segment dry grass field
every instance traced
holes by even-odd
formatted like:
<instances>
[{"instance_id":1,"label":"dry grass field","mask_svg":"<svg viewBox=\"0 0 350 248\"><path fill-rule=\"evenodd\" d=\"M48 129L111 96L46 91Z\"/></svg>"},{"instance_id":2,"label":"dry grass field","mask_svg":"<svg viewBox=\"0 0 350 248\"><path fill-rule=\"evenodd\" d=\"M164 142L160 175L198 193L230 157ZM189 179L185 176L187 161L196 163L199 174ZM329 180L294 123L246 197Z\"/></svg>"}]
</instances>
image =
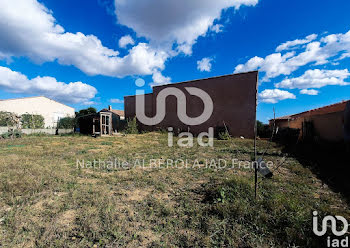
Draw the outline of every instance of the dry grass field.
<instances>
[{"instance_id":1,"label":"dry grass field","mask_svg":"<svg viewBox=\"0 0 350 248\"><path fill-rule=\"evenodd\" d=\"M157 133L146 134L99 138L93 138L85 136L26 136L20 139L0 141L0 247L268 247L320 247L321 241L312 232L312 211L316 210L321 214L341 215L350 220L349 207L341 196L333 192L295 159L287 154L283 154L279 145L265 141L258 141L258 152L263 153L267 149L265 160L273 161L277 165L285 160L281 167L275 171L272 179L260 179L258 199L254 201L254 176L252 168L232 168L229 162L225 168L219 168L211 161L220 159L249 161L253 152L253 142L249 140L234 139L229 141L216 140L212 148L195 146L191 148L167 147L167 134ZM117 161L145 161L145 167L128 165L112 168L99 163L96 167L86 166L88 161ZM187 160L189 168L162 165L150 167L149 159L180 159ZM77 165L77 160L85 163L85 169Z\"/></svg>"}]
</instances>

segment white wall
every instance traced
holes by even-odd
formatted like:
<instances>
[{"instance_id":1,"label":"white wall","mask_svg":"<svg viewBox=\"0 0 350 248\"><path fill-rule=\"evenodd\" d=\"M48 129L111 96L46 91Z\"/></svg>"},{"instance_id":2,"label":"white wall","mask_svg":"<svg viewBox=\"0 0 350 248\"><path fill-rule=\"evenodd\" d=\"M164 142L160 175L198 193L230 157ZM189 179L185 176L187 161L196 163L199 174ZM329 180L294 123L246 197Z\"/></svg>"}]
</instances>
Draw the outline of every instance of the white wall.
<instances>
[{"instance_id":1,"label":"white wall","mask_svg":"<svg viewBox=\"0 0 350 248\"><path fill-rule=\"evenodd\" d=\"M28 134L26 135L35 134L44 134L55 135L56 133L56 129L22 129L20 130L22 134ZM74 133L74 129L58 129L58 134L69 134ZM0 135L5 133L9 132L9 128L7 127L0 127Z\"/></svg>"},{"instance_id":2,"label":"white wall","mask_svg":"<svg viewBox=\"0 0 350 248\"><path fill-rule=\"evenodd\" d=\"M55 101L45 97L27 97L29 98L24 98L4 100L0 100L0 111L3 111L15 113L18 115L21 115L26 113L33 114L38 114L43 116L45 121L45 128L50 127L56 127L58 118L69 117L75 117L75 112L74 108L68 106Z\"/></svg>"}]
</instances>

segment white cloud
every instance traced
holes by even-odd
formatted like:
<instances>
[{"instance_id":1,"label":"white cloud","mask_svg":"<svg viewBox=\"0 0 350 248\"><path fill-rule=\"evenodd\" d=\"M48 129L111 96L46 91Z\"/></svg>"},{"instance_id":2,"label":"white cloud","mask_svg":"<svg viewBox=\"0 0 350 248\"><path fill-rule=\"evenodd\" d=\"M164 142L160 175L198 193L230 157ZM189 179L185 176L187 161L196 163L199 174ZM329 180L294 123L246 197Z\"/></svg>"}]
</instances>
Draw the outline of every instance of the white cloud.
<instances>
[{"instance_id":1,"label":"white cloud","mask_svg":"<svg viewBox=\"0 0 350 248\"><path fill-rule=\"evenodd\" d=\"M348 53L344 53L339 57L340 58L336 60L341 60L346 58L350 58L350 52Z\"/></svg>"},{"instance_id":2,"label":"white cloud","mask_svg":"<svg viewBox=\"0 0 350 248\"><path fill-rule=\"evenodd\" d=\"M236 9L243 5L250 6L255 6L259 0L190 0L179 0L175 1L171 0L150 0L146 1L134 0L115 0L116 13L118 22L134 30L140 36L145 37L150 40L152 44L170 47L175 43L177 46L177 50L191 55L192 50L192 46L196 41L199 36L204 36L213 25L214 21L220 19L222 10L232 7Z\"/></svg>"},{"instance_id":3,"label":"white cloud","mask_svg":"<svg viewBox=\"0 0 350 248\"><path fill-rule=\"evenodd\" d=\"M295 48L297 46L301 45L306 44L316 39L317 37L317 35L315 34L313 34L308 36L304 39L297 39L292 41L288 41L280 45L276 48L276 52L280 52L284 50L287 50Z\"/></svg>"},{"instance_id":4,"label":"white cloud","mask_svg":"<svg viewBox=\"0 0 350 248\"><path fill-rule=\"evenodd\" d=\"M64 28L56 22L52 11L47 9L44 5L36 0L0 0L0 32L1 36L0 43L0 59L11 61L11 57L27 57L37 63L51 62L56 61L62 65L72 65L89 75L101 75L117 77L122 77L130 75L149 75L164 70L166 61L180 52L191 55L193 45L199 36L205 36L209 29L214 32L219 32L223 29L221 24L212 24L219 19L223 10L231 7L238 9L241 5L252 6L257 4L259 0L220 0L214 2L210 0L197 0L193 1L181 0L175 2L171 0L158 1L154 0L145 1L129 0L115 0L115 6L118 22L135 30L137 35L147 38L149 42L140 43L130 49L127 55L121 57L118 51L104 46L96 36L87 34L66 32ZM135 43L130 37L122 37L119 43L122 48ZM102 6L107 6L112 10L105 0L98 2ZM169 81L167 76L162 81ZM154 78L160 77L157 73Z\"/></svg>"},{"instance_id":5,"label":"white cloud","mask_svg":"<svg viewBox=\"0 0 350 248\"><path fill-rule=\"evenodd\" d=\"M247 63L243 65L243 64L236 66L234 73L236 73L255 70L259 69L260 71L265 72L265 76L264 77L261 81L268 81L269 78L272 78L282 74L287 75L289 75L292 71L294 67L290 66L287 66L285 63L288 59L294 56L296 54L293 52L289 52L283 55L280 53L276 53L269 55L264 59L256 56L256 57L251 58Z\"/></svg>"},{"instance_id":6,"label":"white cloud","mask_svg":"<svg viewBox=\"0 0 350 248\"><path fill-rule=\"evenodd\" d=\"M304 48L292 52L280 53L274 53L269 55L264 58L256 57L251 58L244 64L237 65L235 69L235 73L253 70L258 70L265 73L265 75L261 81L268 81L272 78L282 75L289 75L301 67L309 64L314 65L323 65L329 63L334 63L331 61L338 61L349 57L350 49L350 30L346 33L342 34L332 34L322 38L318 41L313 41L313 38L317 38L313 35L308 36L305 40L291 41L285 43L280 46L276 50L288 49L298 43L307 44ZM305 42L309 41L309 43Z\"/></svg>"},{"instance_id":7,"label":"white cloud","mask_svg":"<svg viewBox=\"0 0 350 248\"><path fill-rule=\"evenodd\" d=\"M302 89L301 91L300 89L300 94L313 95L318 95L319 91L312 89Z\"/></svg>"},{"instance_id":8,"label":"white cloud","mask_svg":"<svg viewBox=\"0 0 350 248\"><path fill-rule=\"evenodd\" d=\"M110 100L111 103L115 103L119 104L124 103L124 100L118 99L110 99Z\"/></svg>"},{"instance_id":9,"label":"white cloud","mask_svg":"<svg viewBox=\"0 0 350 248\"><path fill-rule=\"evenodd\" d=\"M209 72L211 71L212 63L211 65L212 59L210 58L204 58L201 60L197 61L197 69L202 72L204 71Z\"/></svg>"},{"instance_id":10,"label":"white cloud","mask_svg":"<svg viewBox=\"0 0 350 248\"><path fill-rule=\"evenodd\" d=\"M80 82L69 82L71 83L58 82L55 78L51 77L41 77L39 76L33 79L29 79L24 75L19 72L13 71L9 68L0 66L0 88L4 90L9 92L26 94L37 95L43 95L56 100L66 103L70 103L89 104L94 97L97 93L97 91L93 86Z\"/></svg>"},{"instance_id":11,"label":"white cloud","mask_svg":"<svg viewBox=\"0 0 350 248\"><path fill-rule=\"evenodd\" d=\"M223 31L223 27L225 27L221 24L216 24L212 26L211 25L210 29L212 32L219 33Z\"/></svg>"},{"instance_id":12,"label":"white cloud","mask_svg":"<svg viewBox=\"0 0 350 248\"><path fill-rule=\"evenodd\" d=\"M122 37L121 37L119 41L119 47L124 48L128 46L129 45L134 45L135 43L135 42L131 36L130 35L126 35Z\"/></svg>"},{"instance_id":13,"label":"white cloud","mask_svg":"<svg viewBox=\"0 0 350 248\"><path fill-rule=\"evenodd\" d=\"M350 83L343 81L350 76L348 69L340 70L323 70L316 69L312 70L307 70L302 76L293 78L288 78L279 83L275 84L275 87L280 88L296 89L295 88L301 89L316 88L320 88L329 85L338 85L342 86L347 85Z\"/></svg>"},{"instance_id":14,"label":"white cloud","mask_svg":"<svg viewBox=\"0 0 350 248\"><path fill-rule=\"evenodd\" d=\"M150 85L152 87L160 85L169 84L171 83L171 78L166 76L163 76L161 72L157 71L154 72L152 77L153 81Z\"/></svg>"},{"instance_id":15,"label":"white cloud","mask_svg":"<svg viewBox=\"0 0 350 248\"><path fill-rule=\"evenodd\" d=\"M169 58L169 54L164 51L156 49L145 43L141 43L133 47L127 55L123 57L119 57L119 52L103 46L101 41L95 35L86 35L80 32L76 33L65 32L64 28L57 23L50 10L36 0L0 0L0 32L1 36L0 43L0 59L9 59L13 56L19 57L25 56L38 63L47 62L56 60L63 65L73 65L89 75L95 75L99 74L108 76L121 77L129 75L150 75L155 70L160 70L164 69L164 63Z\"/></svg>"},{"instance_id":16,"label":"white cloud","mask_svg":"<svg viewBox=\"0 0 350 248\"><path fill-rule=\"evenodd\" d=\"M279 101L289 99L296 99L296 96L293 94L287 91L276 89L266 89L260 93L259 94L259 100L266 103L276 103Z\"/></svg>"},{"instance_id":17,"label":"white cloud","mask_svg":"<svg viewBox=\"0 0 350 248\"><path fill-rule=\"evenodd\" d=\"M261 66L264 62L264 59L256 56L252 58L245 64L241 64L237 66L236 67L234 72L236 73L250 71L255 70Z\"/></svg>"}]
</instances>

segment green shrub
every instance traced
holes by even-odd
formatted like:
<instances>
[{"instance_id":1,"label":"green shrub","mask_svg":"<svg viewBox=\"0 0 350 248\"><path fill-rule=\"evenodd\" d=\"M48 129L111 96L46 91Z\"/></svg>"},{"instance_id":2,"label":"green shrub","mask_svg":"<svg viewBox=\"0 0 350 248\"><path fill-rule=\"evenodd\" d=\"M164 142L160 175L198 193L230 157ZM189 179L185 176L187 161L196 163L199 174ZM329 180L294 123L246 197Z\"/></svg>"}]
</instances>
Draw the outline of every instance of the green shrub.
<instances>
[{"instance_id":1,"label":"green shrub","mask_svg":"<svg viewBox=\"0 0 350 248\"><path fill-rule=\"evenodd\" d=\"M22 134L20 130L14 130L11 132L14 137L17 138L21 138L22 136Z\"/></svg>"},{"instance_id":2,"label":"green shrub","mask_svg":"<svg viewBox=\"0 0 350 248\"><path fill-rule=\"evenodd\" d=\"M0 126L14 126L15 124L11 117L11 113L9 112L0 111Z\"/></svg>"},{"instance_id":3,"label":"green shrub","mask_svg":"<svg viewBox=\"0 0 350 248\"><path fill-rule=\"evenodd\" d=\"M69 129L74 128L76 121L76 119L71 117L64 117L66 118L61 118L58 123L58 128L63 129Z\"/></svg>"},{"instance_id":4,"label":"green shrub","mask_svg":"<svg viewBox=\"0 0 350 248\"><path fill-rule=\"evenodd\" d=\"M44 128L44 117L40 115L30 114L24 114L21 116L22 128L27 129L37 129Z\"/></svg>"},{"instance_id":5,"label":"green shrub","mask_svg":"<svg viewBox=\"0 0 350 248\"><path fill-rule=\"evenodd\" d=\"M218 135L218 139L221 140L229 140L230 138L230 134L226 131L222 131L224 132L219 132Z\"/></svg>"},{"instance_id":6,"label":"green shrub","mask_svg":"<svg viewBox=\"0 0 350 248\"><path fill-rule=\"evenodd\" d=\"M229 140L231 138L228 130L225 126L216 126L214 130L214 136L219 140Z\"/></svg>"},{"instance_id":7,"label":"green shrub","mask_svg":"<svg viewBox=\"0 0 350 248\"><path fill-rule=\"evenodd\" d=\"M6 139L8 139L10 136L9 132L7 132L2 134L1 133L1 138Z\"/></svg>"},{"instance_id":8,"label":"green shrub","mask_svg":"<svg viewBox=\"0 0 350 248\"><path fill-rule=\"evenodd\" d=\"M14 138L20 138L22 137L22 133L18 130L11 130L11 131L4 133L1 135L1 138L5 139Z\"/></svg>"},{"instance_id":9,"label":"green shrub","mask_svg":"<svg viewBox=\"0 0 350 248\"><path fill-rule=\"evenodd\" d=\"M131 118L133 119L128 119L127 122L126 126L125 133L130 134L138 134L139 132L138 130L136 118Z\"/></svg>"},{"instance_id":10,"label":"green shrub","mask_svg":"<svg viewBox=\"0 0 350 248\"><path fill-rule=\"evenodd\" d=\"M260 121L257 121L257 136L259 136L261 138L270 138L272 134L272 129L268 124L264 124Z\"/></svg>"}]
</instances>

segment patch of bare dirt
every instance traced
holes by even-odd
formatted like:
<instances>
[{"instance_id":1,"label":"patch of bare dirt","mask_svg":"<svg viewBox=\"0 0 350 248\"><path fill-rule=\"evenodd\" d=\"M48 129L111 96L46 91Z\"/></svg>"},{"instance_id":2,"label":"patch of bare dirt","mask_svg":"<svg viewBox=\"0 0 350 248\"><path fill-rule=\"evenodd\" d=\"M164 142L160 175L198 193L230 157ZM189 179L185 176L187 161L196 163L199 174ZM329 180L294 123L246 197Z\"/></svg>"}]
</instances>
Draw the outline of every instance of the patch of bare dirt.
<instances>
[{"instance_id":1,"label":"patch of bare dirt","mask_svg":"<svg viewBox=\"0 0 350 248\"><path fill-rule=\"evenodd\" d=\"M76 211L74 210L67 210L57 217L56 222L58 225L68 227L73 225L76 217Z\"/></svg>"},{"instance_id":2,"label":"patch of bare dirt","mask_svg":"<svg viewBox=\"0 0 350 248\"><path fill-rule=\"evenodd\" d=\"M125 191L126 195L126 200L129 201L141 201L145 199L150 193L151 195L152 190L148 188L141 189L137 188L135 189L131 189L127 191Z\"/></svg>"},{"instance_id":3,"label":"patch of bare dirt","mask_svg":"<svg viewBox=\"0 0 350 248\"><path fill-rule=\"evenodd\" d=\"M157 234L155 233L151 230L147 229L147 230L142 231L138 233L140 242L140 247L150 247L151 244L156 241L160 240L160 234Z\"/></svg>"},{"instance_id":4,"label":"patch of bare dirt","mask_svg":"<svg viewBox=\"0 0 350 248\"><path fill-rule=\"evenodd\" d=\"M33 205L33 209L39 211L39 212L44 210L45 209L50 207L54 202L54 200L52 199L44 199L39 201Z\"/></svg>"},{"instance_id":5,"label":"patch of bare dirt","mask_svg":"<svg viewBox=\"0 0 350 248\"><path fill-rule=\"evenodd\" d=\"M94 178L78 178L77 181L79 184L96 184L101 180Z\"/></svg>"}]
</instances>

